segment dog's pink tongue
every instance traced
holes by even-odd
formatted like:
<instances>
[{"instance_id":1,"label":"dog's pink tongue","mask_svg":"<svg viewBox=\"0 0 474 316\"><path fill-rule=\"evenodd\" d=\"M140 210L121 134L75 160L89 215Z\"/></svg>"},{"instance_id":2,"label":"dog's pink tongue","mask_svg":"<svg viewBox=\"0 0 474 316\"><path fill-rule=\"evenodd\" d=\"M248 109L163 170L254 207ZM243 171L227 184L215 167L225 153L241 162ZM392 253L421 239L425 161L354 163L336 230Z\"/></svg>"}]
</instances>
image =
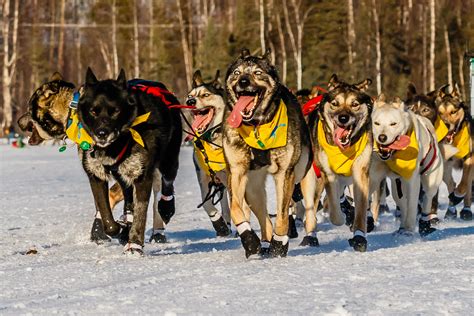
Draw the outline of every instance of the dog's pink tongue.
<instances>
[{"instance_id":1,"label":"dog's pink tongue","mask_svg":"<svg viewBox=\"0 0 474 316\"><path fill-rule=\"evenodd\" d=\"M197 114L199 115L196 115L192 124L192 127L193 131L197 131L201 126L207 123L206 121L207 121L209 114L203 115Z\"/></svg>"},{"instance_id":2,"label":"dog's pink tongue","mask_svg":"<svg viewBox=\"0 0 474 316\"><path fill-rule=\"evenodd\" d=\"M409 146L410 142L410 137L406 135L402 135L398 137L398 139L388 146L387 147L393 150L403 150Z\"/></svg>"},{"instance_id":3,"label":"dog's pink tongue","mask_svg":"<svg viewBox=\"0 0 474 316\"><path fill-rule=\"evenodd\" d=\"M243 119L241 113L242 111L251 105L253 105L254 99L254 97L250 96L241 96L238 100L233 109L230 115L227 119L228 124L232 127L235 128L239 127L241 124Z\"/></svg>"},{"instance_id":4,"label":"dog's pink tongue","mask_svg":"<svg viewBox=\"0 0 474 316\"><path fill-rule=\"evenodd\" d=\"M340 139L344 138L349 132L349 131L343 128L339 127L337 127L335 131L334 140L334 141L339 148L341 149L345 149L348 145L344 146L340 141Z\"/></svg>"}]
</instances>

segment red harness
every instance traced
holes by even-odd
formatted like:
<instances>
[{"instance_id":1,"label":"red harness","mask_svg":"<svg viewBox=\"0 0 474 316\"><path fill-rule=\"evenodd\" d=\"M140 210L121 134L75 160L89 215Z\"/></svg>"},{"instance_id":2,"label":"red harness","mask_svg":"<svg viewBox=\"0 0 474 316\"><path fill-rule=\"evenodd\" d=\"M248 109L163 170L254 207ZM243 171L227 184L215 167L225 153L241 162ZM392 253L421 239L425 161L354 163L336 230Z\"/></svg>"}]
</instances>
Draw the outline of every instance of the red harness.
<instances>
[{"instance_id":1,"label":"red harness","mask_svg":"<svg viewBox=\"0 0 474 316\"><path fill-rule=\"evenodd\" d=\"M420 174L423 174L429 170L432 166L436 160L437 156L437 151L436 147L434 143L435 141L432 135L430 133L431 138L430 147L427 153L420 163L420 166L423 167L423 168ZM433 154L431 158L425 167L422 166L425 164L425 163L431 151Z\"/></svg>"}]
</instances>

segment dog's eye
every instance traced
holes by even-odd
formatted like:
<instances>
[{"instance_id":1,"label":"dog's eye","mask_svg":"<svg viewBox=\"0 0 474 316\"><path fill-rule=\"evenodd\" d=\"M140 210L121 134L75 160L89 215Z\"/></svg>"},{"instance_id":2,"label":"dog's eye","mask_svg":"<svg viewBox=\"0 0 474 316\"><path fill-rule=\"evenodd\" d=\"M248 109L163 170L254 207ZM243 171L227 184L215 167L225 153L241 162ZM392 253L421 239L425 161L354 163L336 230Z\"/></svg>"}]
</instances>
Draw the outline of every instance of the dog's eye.
<instances>
[{"instance_id":1,"label":"dog's eye","mask_svg":"<svg viewBox=\"0 0 474 316\"><path fill-rule=\"evenodd\" d=\"M90 113L94 116L98 116L100 113L100 109L96 107L92 108L91 107Z\"/></svg>"},{"instance_id":2,"label":"dog's eye","mask_svg":"<svg viewBox=\"0 0 474 316\"><path fill-rule=\"evenodd\" d=\"M194 97L192 95L188 95L187 98L188 99L192 99Z\"/></svg>"},{"instance_id":3,"label":"dog's eye","mask_svg":"<svg viewBox=\"0 0 474 316\"><path fill-rule=\"evenodd\" d=\"M457 114L458 110L453 110L452 112L451 110L451 115L453 115Z\"/></svg>"},{"instance_id":4,"label":"dog's eye","mask_svg":"<svg viewBox=\"0 0 474 316\"><path fill-rule=\"evenodd\" d=\"M108 110L109 116L117 115L120 111L119 108L109 108Z\"/></svg>"},{"instance_id":5,"label":"dog's eye","mask_svg":"<svg viewBox=\"0 0 474 316\"><path fill-rule=\"evenodd\" d=\"M338 102L336 100L332 100L334 101L331 101L331 105L336 106L338 106Z\"/></svg>"},{"instance_id":6,"label":"dog's eye","mask_svg":"<svg viewBox=\"0 0 474 316\"><path fill-rule=\"evenodd\" d=\"M206 98L210 96L210 94L209 93L204 93L206 94L202 94L204 95L202 96Z\"/></svg>"},{"instance_id":7,"label":"dog's eye","mask_svg":"<svg viewBox=\"0 0 474 316\"><path fill-rule=\"evenodd\" d=\"M238 70L234 70L233 74L235 75L239 75L242 73Z\"/></svg>"},{"instance_id":8,"label":"dog's eye","mask_svg":"<svg viewBox=\"0 0 474 316\"><path fill-rule=\"evenodd\" d=\"M352 107L357 107L361 104L357 101L353 101L352 103Z\"/></svg>"},{"instance_id":9,"label":"dog's eye","mask_svg":"<svg viewBox=\"0 0 474 316\"><path fill-rule=\"evenodd\" d=\"M381 124L378 122L374 122L374 125L379 126Z\"/></svg>"},{"instance_id":10,"label":"dog's eye","mask_svg":"<svg viewBox=\"0 0 474 316\"><path fill-rule=\"evenodd\" d=\"M394 122L390 123L390 126L393 126L397 125L397 122Z\"/></svg>"},{"instance_id":11,"label":"dog's eye","mask_svg":"<svg viewBox=\"0 0 474 316\"><path fill-rule=\"evenodd\" d=\"M253 73L256 75L261 75L262 73L262 71L258 70Z\"/></svg>"},{"instance_id":12,"label":"dog's eye","mask_svg":"<svg viewBox=\"0 0 474 316\"><path fill-rule=\"evenodd\" d=\"M425 108L425 110L424 108L422 112L424 113L428 113L429 111L429 109Z\"/></svg>"}]
</instances>

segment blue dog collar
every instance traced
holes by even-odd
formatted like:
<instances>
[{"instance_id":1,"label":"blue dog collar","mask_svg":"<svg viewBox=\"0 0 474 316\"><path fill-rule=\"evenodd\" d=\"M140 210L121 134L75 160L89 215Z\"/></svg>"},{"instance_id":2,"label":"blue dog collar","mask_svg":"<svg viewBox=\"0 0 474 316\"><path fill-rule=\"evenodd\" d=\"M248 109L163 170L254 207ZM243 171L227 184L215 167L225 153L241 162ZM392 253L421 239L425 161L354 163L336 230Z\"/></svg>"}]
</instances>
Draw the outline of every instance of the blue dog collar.
<instances>
[{"instance_id":1,"label":"blue dog collar","mask_svg":"<svg viewBox=\"0 0 474 316\"><path fill-rule=\"evenodd\" d=\"M74 92L72 101L70 102L69 107L73 109L77 109L78 104L80 96L80 93L78 92Z\"/></svg>"}]
</instances>

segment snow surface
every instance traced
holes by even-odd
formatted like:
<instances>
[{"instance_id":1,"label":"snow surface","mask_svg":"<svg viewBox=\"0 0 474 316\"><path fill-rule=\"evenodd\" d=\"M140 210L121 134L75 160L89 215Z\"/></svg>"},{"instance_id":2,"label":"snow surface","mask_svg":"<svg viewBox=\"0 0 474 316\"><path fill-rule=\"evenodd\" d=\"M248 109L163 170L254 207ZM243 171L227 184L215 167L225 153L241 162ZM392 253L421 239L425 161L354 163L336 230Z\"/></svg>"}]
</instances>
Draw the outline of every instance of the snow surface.
<instances>
[{"instance_id":1,"label":"snow surface","mask_svg":"<svg viewBox=\"0 0 474 316\"><path fill-rule=\"evenodd\" d=\"M143 259L122 255L122 247L116 241L98 246L88 240L94 213L94 205L88 182L72 147L62 154L54 147L16 149L3 145L0 149L0 209L3 224L0 230L0 315L40 315L63 314L79 315L166 314L207 314L222 315L233 314L420 315L471 315L474 308L474 224L460 221L441 223L440 230L425 240L418 238L396 238L391 234L399 227L392 215L382 215L377 231L368 235L369 248L367 253L355 253L346 242L352 236L346 226L334 227L327 223L319 225L320 248L297 247L302 237L291 241L288 258L246 260L239 240L235 238L217 238L204 210L195 208L201 201L189 147L182 150L180 170L176 184L177 212L168 228L169 244L146 244ZM447 194L444 184L441 189L440 216L445 214ZM24 255L34 245L39 252L34 255ZM149 212L148 228L152 225ZM275 197L271 190L270 201Z\"/></svg>"}]
</instances>

